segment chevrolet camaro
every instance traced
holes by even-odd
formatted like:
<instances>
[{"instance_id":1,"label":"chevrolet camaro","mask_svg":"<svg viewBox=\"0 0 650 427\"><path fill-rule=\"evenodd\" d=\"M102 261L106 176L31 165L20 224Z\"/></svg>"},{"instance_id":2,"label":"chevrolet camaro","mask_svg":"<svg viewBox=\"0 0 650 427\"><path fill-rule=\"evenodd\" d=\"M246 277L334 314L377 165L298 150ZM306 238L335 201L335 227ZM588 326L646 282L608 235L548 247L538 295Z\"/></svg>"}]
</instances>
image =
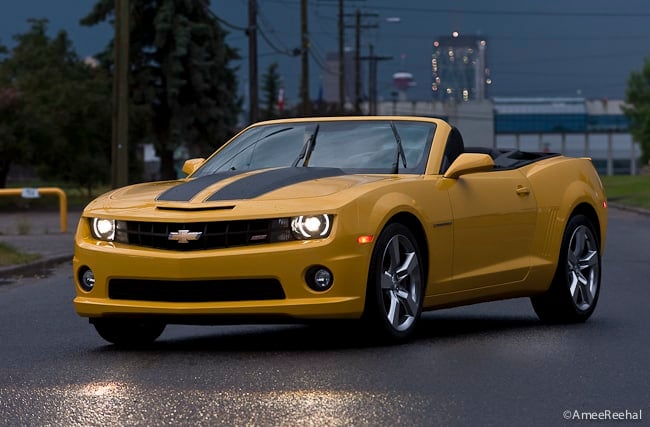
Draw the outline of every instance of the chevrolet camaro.
<instances>
[{"instance_id":1,"label":"chevrolet camaro","mask_svg":"<svg viewBox=\"0 0 650 427\"><path fill-rule=\"evenodd\" d=\"M258 123L245 128L207 159L189 159L183 165L184 179L127 186L100 196L85 207L76 232L73 274L76 293L73 304L78 314L88 318L102 338L117 345L136 345L157 340L167 324L213 324L306 322L318 319L357 319L370 333L396 342L412 335L422 311L508 298L528 297L542 322L583 322L592 315L598 301L607 222L607 203L602 184L589 158L569 158L558 154L466 146L458 129L437 118L390 116L286 119Z\"/></svg>"}]
</instances>

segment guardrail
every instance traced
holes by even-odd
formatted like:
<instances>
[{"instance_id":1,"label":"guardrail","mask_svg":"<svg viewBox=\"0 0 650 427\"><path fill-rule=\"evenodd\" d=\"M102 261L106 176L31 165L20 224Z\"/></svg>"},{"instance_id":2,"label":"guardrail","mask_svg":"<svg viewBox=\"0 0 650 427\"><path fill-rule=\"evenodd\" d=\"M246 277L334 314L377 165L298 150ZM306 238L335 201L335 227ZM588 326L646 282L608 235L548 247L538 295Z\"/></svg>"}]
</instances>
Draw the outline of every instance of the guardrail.
<instances>
[{"instance_id":1,"label":"guardrail","mask_svg":"<svg viewBox=\"0 0 650 427\"><path fill-rule=\"evenodd\" d=\"M60 228L62 233L67 232L67 197L65 193L62 189L54 187L44 187L40 188L22 188L0 189L0 196L20 196L27 199L39 198L42 195L56 195L59 199L60 223Z\"/></svg>"}]
</instances>

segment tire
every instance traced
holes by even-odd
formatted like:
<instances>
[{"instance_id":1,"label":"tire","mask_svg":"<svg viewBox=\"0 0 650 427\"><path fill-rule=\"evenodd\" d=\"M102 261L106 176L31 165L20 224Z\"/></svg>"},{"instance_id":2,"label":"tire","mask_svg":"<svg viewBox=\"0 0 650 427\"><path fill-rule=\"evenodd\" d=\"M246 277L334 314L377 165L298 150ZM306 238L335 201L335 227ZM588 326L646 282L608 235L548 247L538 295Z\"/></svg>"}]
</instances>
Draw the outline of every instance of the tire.
<instances>
[{"instance_id":1,"label":"tire","mask_svg":"<svg viewBox=\"0 0 650 427\"><path fill-rule=\"evenodd\" d=\"M378 239L372 253L367 284L365 308L363 317L367 327L380 339L395 342L403 341L411 335L419 319L422 309L424 286L424 271L419 247L413 233L404 225L397 223L391 223L383 230Z\"/></svg>"},{"instance_id":2,"label":"tire","mask_svg":"<svg viewBox=\"0 0 650 427\"><path fill-rule=\"evenodd\" d=\"M586 216L579 214L574 216L569 220L564 233L556 272L548 291L541 295L531 298L532 305L540 320L550 323L576 323L586 321L593 313L597 304L600 290L601 276L601 264L600 243L594 226Z\"/></svg>"},{"instance_id":3,"label":"tire","mask_svg":"<svg viewBox=\"0 0 650 427\"><path fill-rule=\"evenodd\" d=\"M137 319L105 319L92 319L91 322L94 326L98 334L105 340L118 346L133 347L142 347L150 344L156 340L163 332L166 325L163 323L152 321Z\"/></svg>"}]
</instances>

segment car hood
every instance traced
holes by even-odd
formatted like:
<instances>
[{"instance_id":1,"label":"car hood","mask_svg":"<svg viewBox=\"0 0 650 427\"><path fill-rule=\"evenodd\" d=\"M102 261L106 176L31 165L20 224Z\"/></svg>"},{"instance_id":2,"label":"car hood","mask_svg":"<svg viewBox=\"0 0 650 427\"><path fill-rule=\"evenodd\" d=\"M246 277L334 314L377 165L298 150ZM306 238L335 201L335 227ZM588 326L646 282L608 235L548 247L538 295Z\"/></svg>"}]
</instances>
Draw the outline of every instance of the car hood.
<instances>
[{"instance_id":1,"label":"car hood","mask_svg":"<svg viewBox=\"0 0 650 427\"><path fill-rule=\"evenodd\" d=\"M138 184L115 190L100 197L87 206L85 214L93 213L99 215L114 215L118 213L122 217L136 217L148 210L155 211L166 217L170 211L184 211L237 210L240 215L248 211L259 215L263 210L271 209L278 212L303 208L309 208L310 204L324 208L323 197L330 196L331 203L341 205L358 195L358 189L365 185L382 181L400 179L394 175L358 175L348 174L337 168L294 167L241 172L234 171L222 172L197 178Z\"/></svg>"}]
</instances>

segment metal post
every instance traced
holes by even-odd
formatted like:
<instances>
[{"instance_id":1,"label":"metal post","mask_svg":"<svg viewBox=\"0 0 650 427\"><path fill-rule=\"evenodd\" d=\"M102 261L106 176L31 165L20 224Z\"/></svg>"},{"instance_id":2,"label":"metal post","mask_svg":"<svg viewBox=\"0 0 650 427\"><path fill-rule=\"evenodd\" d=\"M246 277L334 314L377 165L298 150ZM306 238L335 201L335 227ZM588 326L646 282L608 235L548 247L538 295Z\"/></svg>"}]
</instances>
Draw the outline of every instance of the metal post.
<instances>
[{"instance_id":1,"label":"metal post","mask_svg":"<svg viewBox=\"0 0 650 427\"><path fill-rule=\"evenodd\" d=\"M610 176L614 175L613 164L613 134L610 130L610 132L608 132L607 149L607 175Z\"/></svg>"},{"instance_id":2,"label":"metal post","mask_svg":"<svg viewBox=\"0 0 650 427\"><path fill-rule=\"evenodd\" d=\"M257 122L259 117L258 83L257 45L256 28L256 19L257 11L256 0L248 0L248 27L249 49L249 118L251 123Z\"/></svg>"},{"instance_id":3,"label":"metal post","mask_svg":"<svg viewBox=\"0 0 650 427\"><path fill-rule=\"evenodd\" d=\"M369 56L360 57L359 59L369 61L368 84L368 115L377 115L377 63L381 60L387 60L394 59L390 56L378 56L374 54L374 45L369 43Z\"/></svg>"},{"instance_id":4,"label":"metal post","mask_svg":"<svg viewBox=\"0 0 650 427\"><path fill-rule=\"evenodd\" d=\"M636 175L637 173L636 161L635 150L635 143L633 139L631 139L631 144L630 157L631 155L630 162L630 175Z\"/></svg>"},{"instance_id":5,"label":"metal post","mask_svg":"<svg viewBox=\"0 0 650 427\"><path fill-rule=\"evenodd\" d=\"M311 113L309 94L309 52L310 44L308 36L308 23L307 0L301 0L301 61L301 76L300 91L302 107L302 113L305 117Z\"/></svg>"},{"instance_id":6,"label":"metal post","mask_svg":"<svg viewBox=\"0 0 650 427\"><path fill-rule=\"evenodd\" d=\"M112 151L112 188L123 187L128 184L128 106L129 102L128 89L129 49L129 0L115 0L115 16L114 69L113 94Z\"/></svg>"},{"instance_id":7,"label":"metal post","mask_svg":"<svg viewBox=\"0 0 650 427\"><path fill-rule=\"evenodd\" d=\"M361 20L361 13L359 9L357 9L355 15L355 95L354 106L355 114L360 114L361 112L360 104L361 98L361 72L360 68L361 64L360 57L360 42Z\"/></svg>"},{"instance_id":8,"label":"metal post","mask_svg":"<svg viewBox=\"0 0 650 427\"><path fill-rule=\"evenodd\" d=\"M377 108L375 96L376 92L376 68L377 62L374 53L374 48L373 44L369 44L369 59L368 82L368 115L377 115Z\"/></svg>"},{"instance_id":9,"label":"metal post","mask_svg":"<svg viewBox=\"0 0 650 427\"><path fill-rule=\"evenodd\" d=\"M59 200L60 226L61 233L67 232L67 195L62 189L55 187L43 187L41 188L22 188L0 189L0 196L21 196L24 198L37 198L43 195L54 195L58 196Z\"/></svg>"},{"instance_id":10,"label":"metal post","mask_svg":"<svg viewBox=\"0 0 650 427\"><path fill-rule=\"evenodd\" d=\"M343 0L339 0L338 32L339 41L338 39L339 59L338 69L339 95L339 113L343 113L345 106L345 68L344 61L345 63L344 40L344 11Z\"/></svg>"}]
</instances>

